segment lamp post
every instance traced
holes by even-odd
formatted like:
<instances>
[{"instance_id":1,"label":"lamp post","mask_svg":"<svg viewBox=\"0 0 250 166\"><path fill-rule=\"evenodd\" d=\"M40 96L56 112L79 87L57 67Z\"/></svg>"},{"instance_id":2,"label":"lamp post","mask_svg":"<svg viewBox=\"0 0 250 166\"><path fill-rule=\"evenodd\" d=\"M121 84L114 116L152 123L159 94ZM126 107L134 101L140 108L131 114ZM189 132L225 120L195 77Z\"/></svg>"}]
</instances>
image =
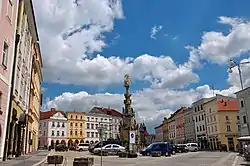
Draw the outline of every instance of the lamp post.
<instances>
[{"instance_id":1,"label":"lamp post","mask_svg":"<svg viewBox=\"0 0 250 166\"><path fill-rule=\"evenodd\" d=\"M98 127L97 129L99 134L99 136L101 143L101 166L102 166L102 154L103 142L103 138L105 131L104 127ZM100 126L100 122L99 125Z\"/></svg>"},{"instance_id":2,"label":"lamp post","mask_svg":"<svg viewBox=\"0 0 250 166\"><path fill-rule=\"evenodd\" d=\"M245 64L250 64L250 61L244 62L240 62L238 63L231 59L229 62L228 72L231 73L234 71L232 69L235 67L237 67L239 72L240 82L241 86L241 90L242 90L244 89L242 77L241 66L243 66ZM250 134L250 130L249 121L248 113L246 109L246 107L245 107L245 111L247 119L247 122L248 134ZM245 106L245 101L244 100L244 104Z\"/></svg>"}]
</instances>

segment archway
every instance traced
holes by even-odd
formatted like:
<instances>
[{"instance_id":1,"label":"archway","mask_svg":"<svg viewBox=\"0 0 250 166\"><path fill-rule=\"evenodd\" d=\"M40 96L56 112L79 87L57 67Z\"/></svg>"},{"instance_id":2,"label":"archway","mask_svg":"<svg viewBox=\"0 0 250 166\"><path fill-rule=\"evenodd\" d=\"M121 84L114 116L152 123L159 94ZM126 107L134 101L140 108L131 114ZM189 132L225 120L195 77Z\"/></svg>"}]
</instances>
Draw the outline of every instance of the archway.
<instances>
[{"instance_id":1,"label":"archway","mask_svg":"<svg viewBox=\"0 0 250 166\"><path fill-rule=\"evenodd\" d=\"M71 147L73 145L73 141L70 139L68 142L68 147Z\"/></svg>"},{"instance_id":2,"label":"archway","mask_svg":"<svg viewBox=\"0 0 250 166\"><path fill-rule=\"evenodd\" d=\"M76 138L75 143L76 146L77 144L78 146L79 142Z\"/></svg>"},{"instance_id":3,"label":"archway","mask_svg":"<svg viewBox=\"0 0 250 166\"><path fill-rule=\"evenodd\" d=\"M59 140L56 140L56 145L58 145L60 143Z\"/></svg>"},{"instance_id":4,"label":"archway","mask_svg":"<svg viewBox=\"0 0 250 166\"><path fill-rule=\"evenodd\" d=\"M51 140L51 146L53 149L54 145L54 140Z\"/></svg>"},{"instance_id":5,"label":"archway","mask_svg":"<svg viewBox=\"0 0 250 166\"><path fill-rule=\"evenodd\" d=\"M66 144L65 140L61 140L61 144L66 145Z\"/></svg>"},{"instance_id":6,"label":"archway","mask_svg":"<svg viewBox=\"0 0 250 166\"><path fill-rule=\"evenodd\" d=\"M84 143L84 140L80 140L80 143Z\"/></svg>"},{"instance_id":7,"label":"archway","mask_svg":"<svg viewBox=\"0 0 250 166\"><path fill-rule=\"evenodd\" d=\"M89 143L89 141L86 141L86 143Z\"/></svg>"}]
</instances>

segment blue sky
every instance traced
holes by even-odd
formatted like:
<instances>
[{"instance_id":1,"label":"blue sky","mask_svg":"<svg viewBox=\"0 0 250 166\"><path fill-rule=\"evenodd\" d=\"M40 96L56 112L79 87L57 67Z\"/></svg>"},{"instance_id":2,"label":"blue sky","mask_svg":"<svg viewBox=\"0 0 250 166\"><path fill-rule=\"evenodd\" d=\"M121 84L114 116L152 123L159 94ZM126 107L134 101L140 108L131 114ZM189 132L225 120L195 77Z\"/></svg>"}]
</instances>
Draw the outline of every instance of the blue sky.
<instances>
[{"instance_id":1,"label":"blue sky","mask_svg":"<svg viewBox=\"0 0 250 166\"><path fill-rule=\"evenodd\" d=\"M224 16L230 18L239 18L244 19L244 23L248 25L250 19L250 15L249 11L250 1L246 0L239 1L233 0L191 0L187 1L175 0L160 0L156 1L144 0L127 0L122 2L122 6L116 7L124 13L113 20L113 27L108 30L101 33L102 39L106 45L101 47L101 49L94 49L93 53L89 54L87 50L82 50L85 59L92 60L99 54L105 58L113 56L120 59L124 59L127 57L135 58L145 54L155 57L164 56L170 56L176 65L182 65L189 60L190 55L190 51L184 47L188 46L192 46L198 49L202 42L202 37L205 32L222 32L226 37L232 30L231 24L219 23L219 17ZM49 28L46 28L41 16L46 11L37 10L38 24L39 26L41 43L44 54L45 72L45 80L43 84L44 92L44 104L48 107L54 105L62 109L67 109L65 103L69 103L74 100L66 95L61 94L65 92L69 92L73 95L83 91L88 93L89 96L97 94L103 94L107 92L111 94L122 94L124 91L122 80L117 82L102 83L102 81L91 84L83 81L76 85L75 81L60 82L60 80L63 76L59 76L59 80L51 79L52 76L60 75L59 71L56 72L46 68L51 67L52 60L51 56L56 60L59 56L52 54L49 56L48 45L44 44L46 40L42 32L47 32ZM211 58L203 58L207 55L203 55L199 63L203 64L199 67L192 67L191 71L199 77L199 81L194 81L189 83L183 87L170 88L166 87L161 88L161 91L173 91L184 93L189 93L190 89L195 89L200 86L209 85L213 85L218 93L231 87L237 87L237 83L228 83L229 76L227 72L227 63L210 62ZM146 88L151 88L152 82L142 79L133 79L133 72L132 75L132 84L131 91L141 93ZM168 114L176 108L182 105L181 103L177 103L170 106L166 103L152 111L159 111L161 107L168 110L161 112L157 118L149 121L149 125L156 124L156 120ZM246 51L233 59L239 61L242 59L249 58L249 49L245 47ZM151 38L151 31L154 26L157 27L162 27L155 35L155 39ZM110 105L116 107L122 105L111 102L102 106ZM197 98L197 94L187 103L183 102L183 105L187 105ZM79 46L72 40L72 46L79 47L79 52L81 51ZM64 73L66 78L75 73ZM48 80L48 73L54 73ZM232 79L237 80L236 73ZM86 9L91 11L94 6ZM146 118L151 118L148 112ZM78 36L79 40L85 36ZM60 66L53 67L59 70ZM60 102L55 97L60 97ZM76 67L72 64L71 68ZM99 104L104 102L100 100ZM143 111L140 116L143 117ZM64 104L60 104L63 100ZM241 52L237 49L236 52ZM171 100L176 100L172 97ZM242 44L237 41L239 45ZM59 61L52 61L60 63ZM126 73L119 73L123 75Z\"/></svg>"}]
</instances>

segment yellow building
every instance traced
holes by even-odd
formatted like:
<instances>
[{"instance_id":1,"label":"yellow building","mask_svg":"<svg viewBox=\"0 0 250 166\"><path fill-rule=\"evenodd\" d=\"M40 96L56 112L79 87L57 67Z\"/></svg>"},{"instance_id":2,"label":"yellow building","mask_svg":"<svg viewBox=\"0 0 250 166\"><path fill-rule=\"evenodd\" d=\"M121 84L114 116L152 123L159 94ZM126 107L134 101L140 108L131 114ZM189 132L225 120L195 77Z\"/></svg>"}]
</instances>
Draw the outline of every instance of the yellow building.
<instances>
[{"instance_id":1,"label":"yellow building","mask_svg":"<svg viewBox=\"0 0 250 166\"><path fill-rule=\"evenodd\" d=\"M237 142L237 133L238 131L236 123L237 121L237 113L238 109L237 100L230 98L232 99L226 99L226 100L214 98L214 99L204 104L203 108L205 109L206 113L206 122L208 139L209 149L212 150L217 150L224 146L228 149L226 150L232 151L236 150Z\"/></svg>"},{"instance_id":2,"label":"yellow building","mask_svg":"<svg viewBox=\"0 0 250 166\"><path fill-rule=\"evenodd\" d=\"M163 127L163 141L169 141L168 136L169 135L168 128L169 119L165 118L164 119L163 124L162 129Z\"/></svg>"},{"instance_id":3,"label":"yellow building","mask_svg":"<svg viewBox=\"0 0 250 166\"><path fill-rule=\"evenodd\" d=\"M42 102L42 96L41 83L43 79L42 74L42 67L43 67L41 54L40 49L40 47L38 43L33 43L33 54L32 52L33 57L32 70L31 76L30 97L29 105L28 120L28 124L26 140L26 153L28 152L29 153L37 150L38 148L38 140L39 132L38 134L39 129L40 109Z\"/></svg>"},{"instance_id":4,"label":"yellow building","mask_svg":"<svg viewBox=\"0 0 250 166\"><path fill-rule=\"evenodd\" d=\"M84 143L85 137L85 112L68 112L66 113L67 119L67 130L68 142L68 146L76 145L76 144L80 143Z\"/></svg>"},{"instance_id":5,"label":"yellow building","mask_svg":"<svg viewBox=\"0 0 250 166\"><path fill-rule=\"evenodd\" d=\"M29 98L31 78L32 58L33 58L32 51L32 47L34 42L35 44L38 40L38 34L37 34L35 18L33 10L32 0L27 0L23 1L20 1L18 8L18 13L17 20L15 48L14 57L12 82L11 93L11 106L9 114L7 121L8 124L6 134L6 141L8 142L5 146L4 159L6 159L6 156L11 157L15 157L19 156L24 153L25 153L27 120L27 115L29 108Z\"/></svg>"}]
</instances>

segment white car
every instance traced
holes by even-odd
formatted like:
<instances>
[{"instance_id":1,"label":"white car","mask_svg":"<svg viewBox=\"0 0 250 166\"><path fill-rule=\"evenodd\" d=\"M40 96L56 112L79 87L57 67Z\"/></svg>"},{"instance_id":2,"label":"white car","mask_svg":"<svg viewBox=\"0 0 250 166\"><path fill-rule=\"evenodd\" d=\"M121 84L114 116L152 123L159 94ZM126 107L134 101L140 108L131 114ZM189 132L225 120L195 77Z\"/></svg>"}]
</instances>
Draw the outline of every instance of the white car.
<instances>
[{"instance_id":1,"label":"white car","mask_svg":"<svg viewBox=\"0 0 250 166\"><path fill-rule=\"evenodd\" d=\"M101 148L96 148L92 151L95 153L97 153L101 151L101 150L106 151L111 154L118 154L118 152L120 152L125 151L125 147L121 146L117 144L108 144L106 145Z\"/></svg>"},{"instance_id":2,"label":"white car","mask_svg":"<svg viewBox=\"0 0 250 166\"><path fill-rule=\"evenodd\" d=\"M87 143L80 143L76 148L77 151L87 151L89 148L89 144Z\"/></svg>"},{"instance_id":3,"label":"white car","mask_svg":"<svg viewBox=\"0 0 250 166\"><path fill-rule=\"evenodd\" d=\"M186 146L188 147L186 147L188 151L194 152L198 151L198 144L196 143L187 143Z\"/></svg>"}]
</instances>

